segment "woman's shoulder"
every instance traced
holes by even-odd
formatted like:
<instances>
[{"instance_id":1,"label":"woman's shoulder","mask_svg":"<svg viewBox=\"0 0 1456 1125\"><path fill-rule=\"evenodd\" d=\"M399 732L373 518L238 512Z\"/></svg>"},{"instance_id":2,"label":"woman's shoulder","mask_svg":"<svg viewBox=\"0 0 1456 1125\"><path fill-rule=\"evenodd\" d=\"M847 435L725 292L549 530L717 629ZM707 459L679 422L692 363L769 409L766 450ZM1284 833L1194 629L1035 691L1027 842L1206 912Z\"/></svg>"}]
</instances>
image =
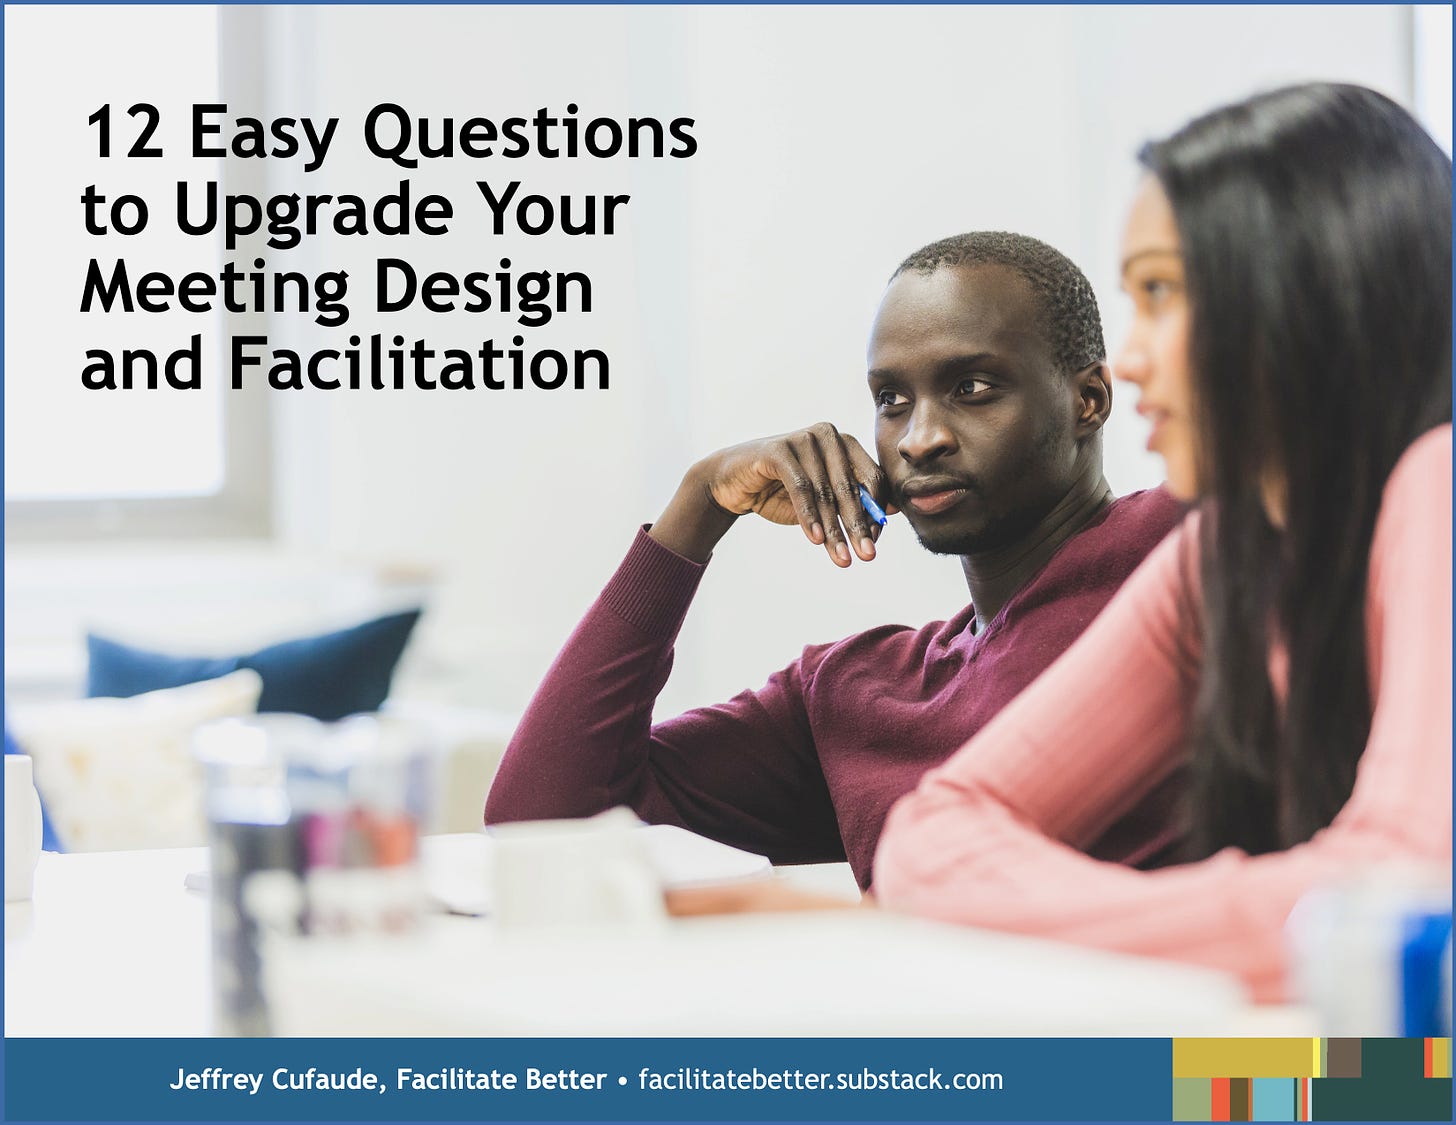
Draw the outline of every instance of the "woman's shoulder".
<instances>
[{"instance_id":1,"label":"woman's shoulder","mask_svg":"<svg viewBox=\"0 0 1456 1125\"><path fill-rule=\"evenodd\" d=\"M1386 482L1371 548L1370 579L1372 596L1379 597L1379 590L1408 588L1424 591L1420 596L1428 598L1431 583L1450 588L1452 505L1452 425L1444 424L1425 433L1405 450Z\"/></svg>"},{"instance_id":2,"label":"woman's shoulder","mask_svg":"<svg viewBox=\"0 0 1456 1125\"><path fill-rule=\"evenodd\" d=\"M1407 449L1401 459L1402 463L1411 458L1425 456L1444 456L1449 464L1452 447L1452 424L1448 422L1437 425L1416 439Z\"/></svg>"},{"instance_id":3,"label":"woman's shoulder","mask_svg":"<svg viewBox=\"0 0 1456 1125\"><path fill-rule=\"evenodd\" d=\"M1389 512L1397 513L1414 507L1429 514L1432 504L1441 504L1449 513L1451 494L1452 460L1452 424L1445 423L1428 431L1413 442L1400 457L1387 481L1383 495L1382 514Z\"/></svg>"}]
</instances>

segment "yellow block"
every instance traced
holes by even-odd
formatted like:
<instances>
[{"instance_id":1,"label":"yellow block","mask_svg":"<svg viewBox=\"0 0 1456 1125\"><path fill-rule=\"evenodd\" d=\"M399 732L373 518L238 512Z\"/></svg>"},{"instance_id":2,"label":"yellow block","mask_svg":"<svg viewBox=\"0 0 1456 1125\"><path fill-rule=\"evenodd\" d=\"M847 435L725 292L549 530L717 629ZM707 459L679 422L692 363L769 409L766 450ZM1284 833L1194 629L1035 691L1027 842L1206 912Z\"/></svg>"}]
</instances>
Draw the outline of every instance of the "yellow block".
<instances>
[{"instance_id":1,"label":"yellow block","mask_svg":"<svg viewBox=\"0 0 1456 1125\"><path fill-rule=\"evenodd\" d=\"M1173 1043L1173 1078L1232 1077L1248 1078L1315 1077L1319 1075L1319 1040L1282 1038L1174 1038Z\"/></svg>"},{"instance_id":2,"label":"yellow block","mask_svg":"<svg viewBox=\"0 0 1456 1125\"><path fill-rule=\"evenodd\" d=\"M1438 1038L1433 1041L1432 1060L1432 1077L1441 1078L1451 1078L1451 1038Z\"/></svg>"}]
</instances>

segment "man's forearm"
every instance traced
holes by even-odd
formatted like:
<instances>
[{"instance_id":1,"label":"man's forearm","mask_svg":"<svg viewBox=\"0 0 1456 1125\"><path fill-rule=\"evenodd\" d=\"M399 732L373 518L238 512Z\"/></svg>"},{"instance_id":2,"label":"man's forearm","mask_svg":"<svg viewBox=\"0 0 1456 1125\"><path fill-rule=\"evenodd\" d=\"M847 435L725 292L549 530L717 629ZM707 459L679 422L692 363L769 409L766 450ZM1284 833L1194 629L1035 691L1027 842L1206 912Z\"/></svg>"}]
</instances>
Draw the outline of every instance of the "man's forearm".
<instances>
[{"instance_id":1,"label":"man's forearm","mask_svg":"<svg viewBox=\"0 0 1456 1125\"><path fill-rule=\"evenodd\" d=\"M485 809L489 822L589 815L612 803L630 803L639 790L651 789L651 777L643 772L649 758L652 704L670 669L673 639L690 602L702 569L638 535L637 542L553 662L526 711L496 774Z\"/></svg>"},{"instance_id":2,"label":"man's forearm","mask_svg":"<svg viewBox=\"0 0 1456 1125\"><path fill-rule=\"evenodd\" d=\"M660 517L647 532L658 543L677 554L698 563L707 562L717 544L731 528L738 517L719 506L712 498L707 481L697 466L693 466L685 476L677 491Z\"/></svg>"}]
</instances>

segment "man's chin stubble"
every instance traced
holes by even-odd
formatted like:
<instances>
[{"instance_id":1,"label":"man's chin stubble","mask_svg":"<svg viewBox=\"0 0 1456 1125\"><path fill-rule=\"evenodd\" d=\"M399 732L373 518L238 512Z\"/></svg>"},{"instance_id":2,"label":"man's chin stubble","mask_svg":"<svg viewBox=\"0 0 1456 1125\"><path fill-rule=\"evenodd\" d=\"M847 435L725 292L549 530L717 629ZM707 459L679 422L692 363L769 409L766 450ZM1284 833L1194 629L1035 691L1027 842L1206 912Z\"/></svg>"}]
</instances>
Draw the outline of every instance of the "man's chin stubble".
<instances>
[{"instance_id":1,"label":"man's chin stubble","mask_svg":"<svg viewBox=\"0 0 1456 1125\"><path fill-rule=\"evenodd\" d=\"M962 533L958 534L926 535L916 530L916 536L922 548L933 554L957 557L979 553L988 549L987 536L983 535Z\"/></svg>"},{"instance_id":2,"label":"man's chin stubble","mask_svg":"<svg viewBox=\"0 0 1456 1125\"><path fill-rule=\"evenodd\" d=\"M1013 542L1032 526L1001 513L986 516L983 523L974 528L944 529L937 534L934 530L924 533L910 525L922 547L933 554L960 557L1000 550Z\"/></svg>"}]
</instances>

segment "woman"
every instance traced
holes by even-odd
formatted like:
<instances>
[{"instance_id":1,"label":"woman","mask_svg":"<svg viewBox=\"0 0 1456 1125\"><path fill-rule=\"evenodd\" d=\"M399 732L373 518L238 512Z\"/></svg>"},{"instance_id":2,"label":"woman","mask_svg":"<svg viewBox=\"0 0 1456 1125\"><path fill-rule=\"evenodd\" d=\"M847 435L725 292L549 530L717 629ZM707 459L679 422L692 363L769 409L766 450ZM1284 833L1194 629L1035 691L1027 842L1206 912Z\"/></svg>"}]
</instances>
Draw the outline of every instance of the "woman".
<instances>
[{"instance_id":1,"label":"woman","mask_svg":"<svg viewBox=\"0 0 1456 1125\"><path fill-rule=\"evenodd\" d=\"M1276 91L1210 113L1142 152L1146 173L1126 226L1122 283L1135 302L1134 326L1114 370L1137 387L1173 492L1199 506L1141 567L1093 626L1059 662L892 812L876 858L874 888L882 906L934 917L1210 965L1242 975L1259 999L1284 995L1284 921L1302 894L1361 865L1393 860L1451 863L1451 162L1403 109L1368 89L1319 83ZM1156 784L1182 768L1188 774L1187 863L1147 873L1093 861L1077 851Z\"/></svg>"}]
</instances>

